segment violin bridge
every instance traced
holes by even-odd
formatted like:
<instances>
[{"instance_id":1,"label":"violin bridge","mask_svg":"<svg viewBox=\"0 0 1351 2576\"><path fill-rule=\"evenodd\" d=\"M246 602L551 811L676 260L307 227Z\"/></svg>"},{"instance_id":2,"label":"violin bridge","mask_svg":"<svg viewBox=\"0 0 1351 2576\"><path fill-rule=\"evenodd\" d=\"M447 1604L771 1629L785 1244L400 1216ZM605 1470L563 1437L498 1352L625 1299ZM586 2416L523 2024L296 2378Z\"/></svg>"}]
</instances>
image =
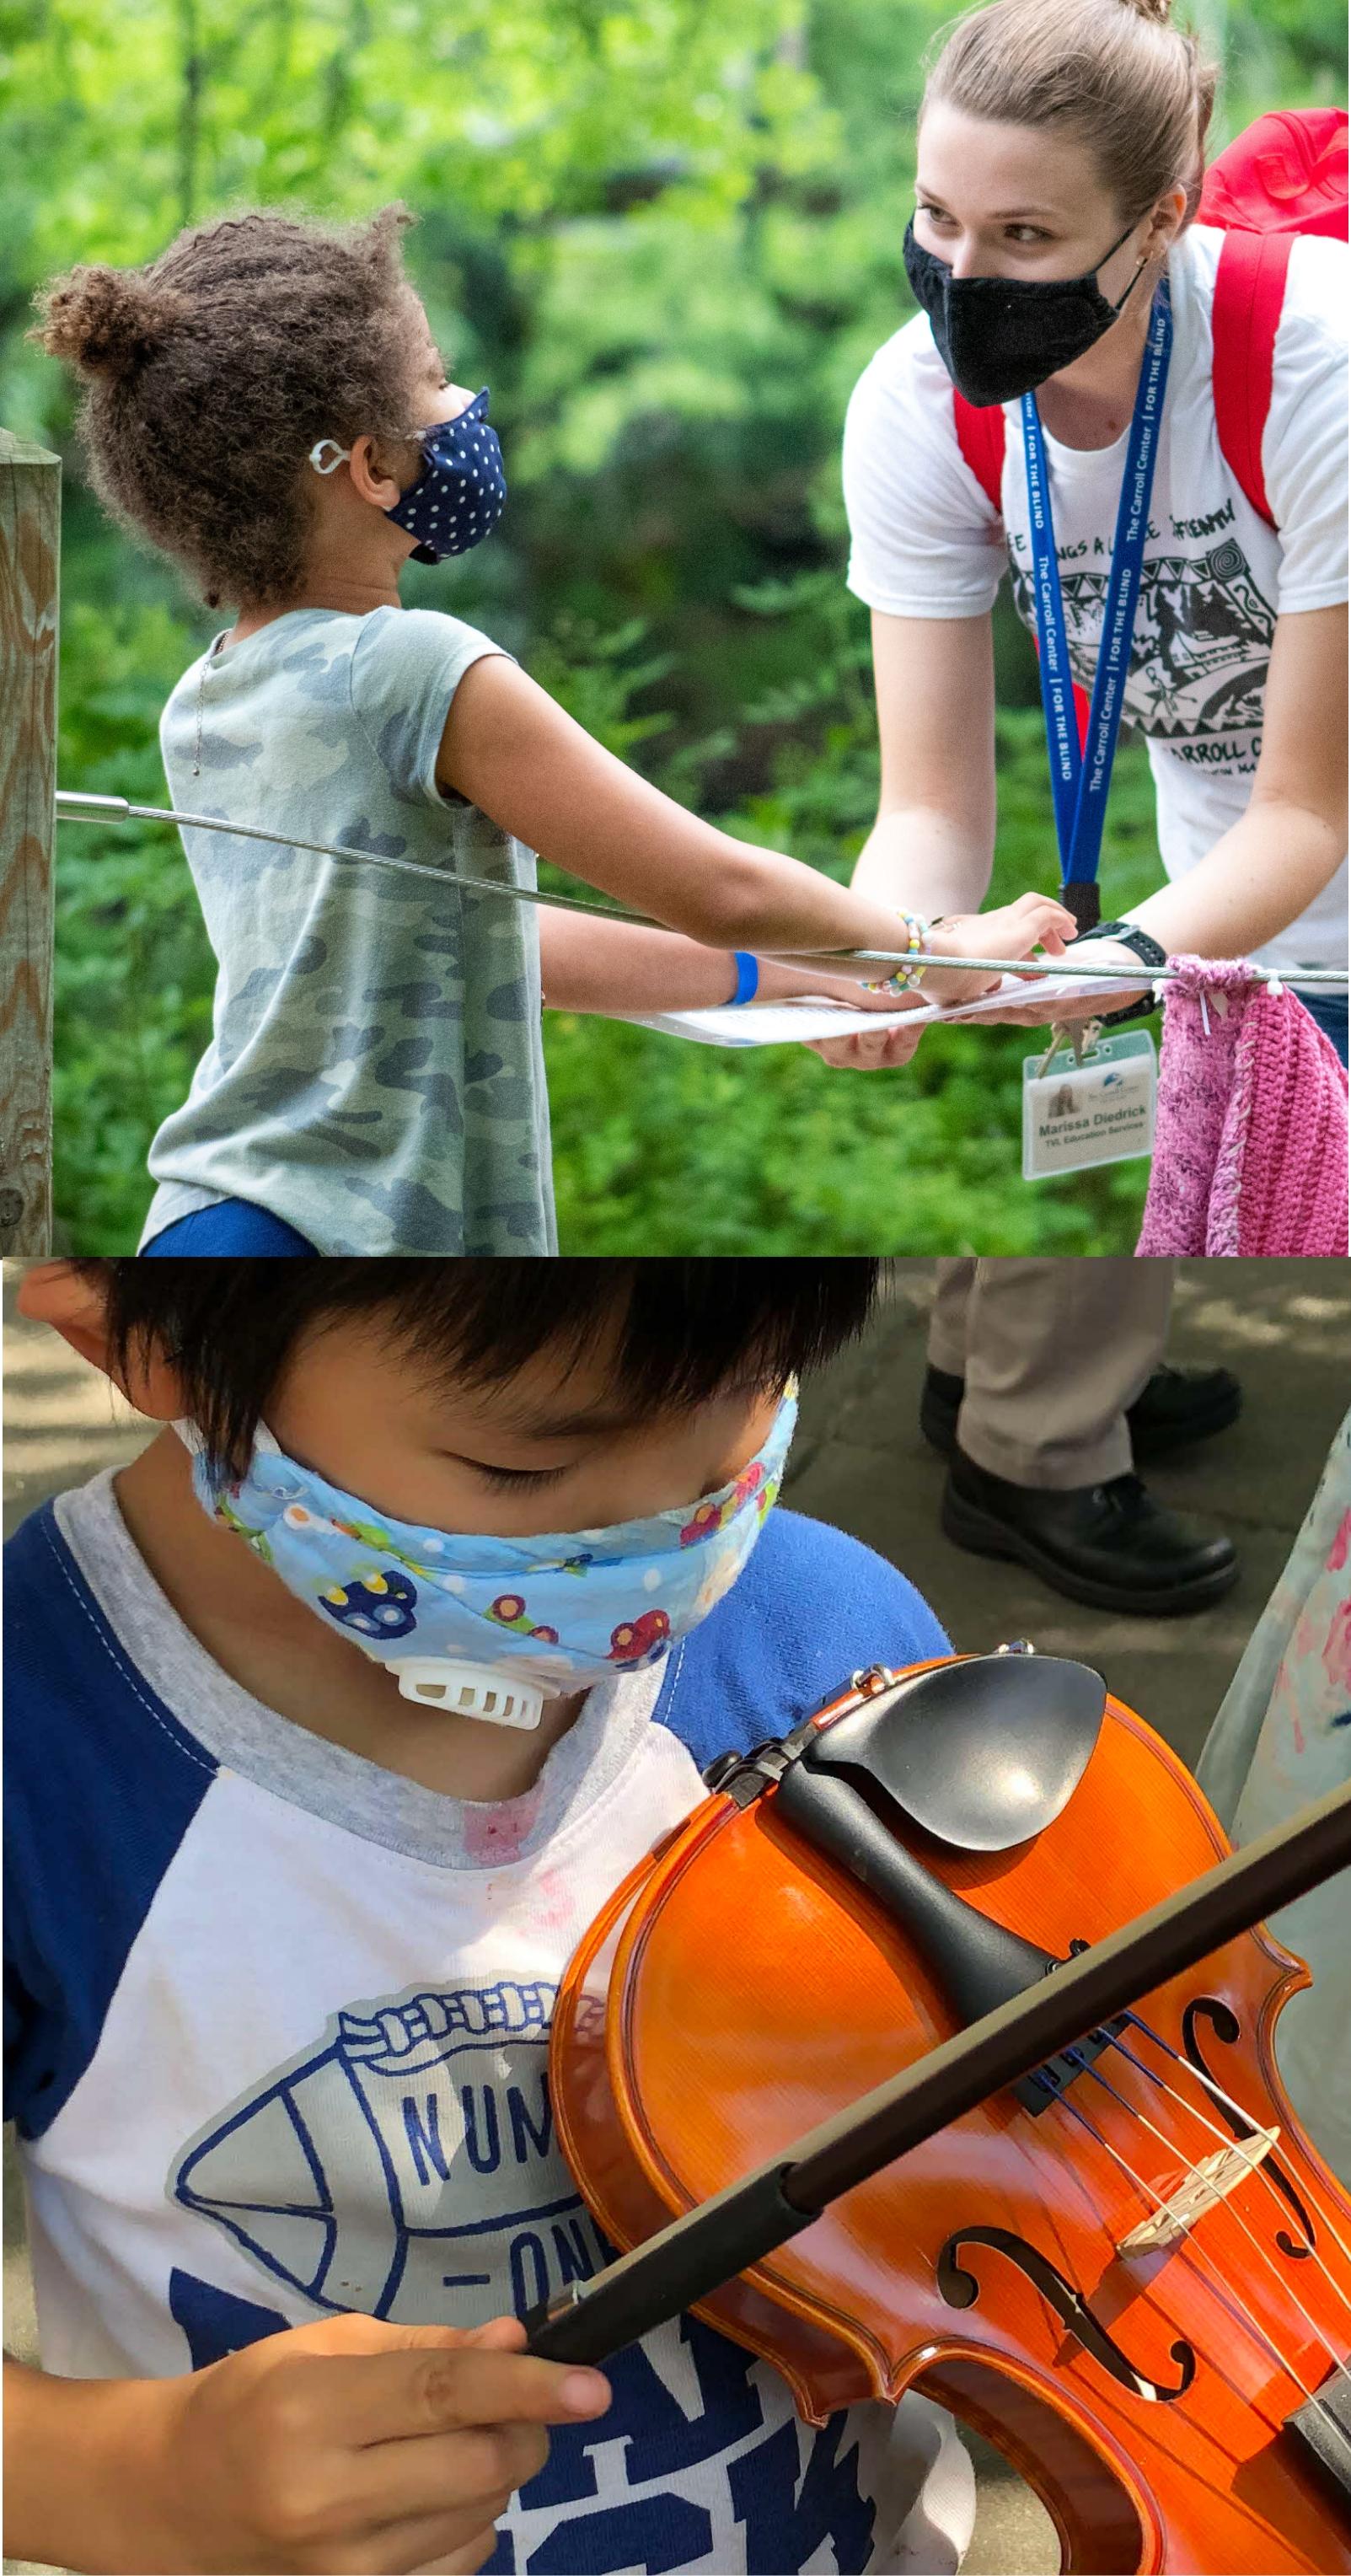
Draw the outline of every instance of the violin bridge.
<instances>
[{"instance_id":1,"label":"violin bridge","mask_svg":"<svg viewBox=\"0 0 1351 2576\"><path fill-rule=\"evenodd\" d=\"M1162 2204L1118 2242L1118 2252L1124 2256L1156 2251L1184 2237L1202 2216L1225 2199L1259 2164L1279 2140L1279 2128L1257 2129L1249 2137L1199 2160Z\"/></svg>"}]
</instances>

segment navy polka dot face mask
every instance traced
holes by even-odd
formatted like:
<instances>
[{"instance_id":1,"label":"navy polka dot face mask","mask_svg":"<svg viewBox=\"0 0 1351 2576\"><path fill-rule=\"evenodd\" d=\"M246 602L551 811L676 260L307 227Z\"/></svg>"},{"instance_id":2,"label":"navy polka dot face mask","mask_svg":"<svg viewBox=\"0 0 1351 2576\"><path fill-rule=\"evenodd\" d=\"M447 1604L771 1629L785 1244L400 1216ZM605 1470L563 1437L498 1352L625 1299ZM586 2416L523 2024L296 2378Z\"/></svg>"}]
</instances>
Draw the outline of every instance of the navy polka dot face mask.
<instances>
[{"instance_id":1,"label":"navy polka dot face mask","mask_svg":"<svg viewBox=\"0 0 1351 2576\"><path fill-rule=\"evenodd\" d=\"M506 498L506 485L499 441L486 419L489 391L486 386L456 418L432 425L422 434L423 470L386 515L420 540L410 560L430 564L469 550L490 534L500 519ZM350 454L326 439L309 452L314 470L327 475ZM330 461L320 461L326 447L335 450Z\"/></svg>"}]
</instances>

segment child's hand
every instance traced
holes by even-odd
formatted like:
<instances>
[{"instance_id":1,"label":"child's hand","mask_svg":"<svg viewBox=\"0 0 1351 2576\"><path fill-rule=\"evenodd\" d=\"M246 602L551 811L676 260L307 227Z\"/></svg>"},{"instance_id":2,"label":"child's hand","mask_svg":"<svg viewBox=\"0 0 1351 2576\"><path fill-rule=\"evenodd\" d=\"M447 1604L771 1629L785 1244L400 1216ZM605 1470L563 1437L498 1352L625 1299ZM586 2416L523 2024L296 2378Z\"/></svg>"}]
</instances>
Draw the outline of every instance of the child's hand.
<instances>
[{"instance_id":1,"label":"child's hand","mask_svg":"<svg viewBox=\"0 0 1351 2576\"><path fill-rule=\"evenodd\" d=\"M860 1010L891 1014L917 1008L924 1001L921 993L894 995L868 991L855 980L811 969L793 968L762 961L760 973L760 995L767 1001L816 999ZM908 1062L918 1046L928 1016L914 1031L899 1028L806 1042L828 1064L856 1069L882 1069Z\"/></svg>"},{"instance_id":2,"label":"child's hand","mask_svg":"<svg viewBox=\"0 0 1351 2576\"><path fill-rule=\"evenodd\" d=\"M1027 957L1038 945L1054 957L1063 954L1076 929L1072 916L1051 897L1028 892L1011 905L980 915L950 916L931 931L925 944L929 951L954 955ZM808 1042L827 1064L850 1069L884 1070L910 1061L920 1042L927 1021L913 1032L903 1029ZM929 967L920 986L909 995L885 996L855 992L855 1001L896 1009L927 1000L949 1004L976 998L996 988L999 976L975 970L949 971ZM1022 1019L1015 1009L1009 1016Z\"/></svg>"},{"instance_id":3,"label":"child's hand","mask_svg":"<svg viewBox=\"0 0 1351 2576\"><path fill-rule=\"evenodd\" d=\"M138 2569L347 2575L347 2571L474 2571L492 2554L495 2522L514 2492L538 2473L549 2452L546 2425L598 2417L609 2403L609 2386L598 2372L565 2367L523 2354L524 2329L506 2317L475 2330L392 2326L351 2314L267 2337L182 2380L151 2382L161 2409L153 2437L155 2495L147 2497L155 2554L136 2558Z\"/></svg>"},{"instance_id":4,"label":"child's hand","mask_svg":"<svg viewBox=\"0 0 1351 2576\"><path fill-rule=\"evenodd\" d=\"M1009 905L980 914L948 917L931 930L925 946L933 953L1015 959L1030 957L1039 946L1050 957L1062 956L1077 932L1073 916L1054 898L1029 891ZM949 971L930 967L923 977L921 991L942 1005L973 1000L997 988L999 976L981 971Z\"/></svg>"},{"instance_id":5,"label":"child's hand","mask_svg":"<svg viewBox=\"0 0 1351 2576\"><path fill-rule=\"evenodd\" d=\"M758 1001L769 1003L791 1000L807 1003L815 1001L876 1013L894 1014L918 1007L926 999L923 991L891 993L870 990L856 979L860 974L880 975L883 969L859 967L829 973L823 968L791 967L769 961L760 961ZM907 1051L911 1053L919 1038L907 1036ZM878 1040L895 1033L881 1033ZM851 1040L830 1043L852 1044Z\"/></svg>"}]
</instances>

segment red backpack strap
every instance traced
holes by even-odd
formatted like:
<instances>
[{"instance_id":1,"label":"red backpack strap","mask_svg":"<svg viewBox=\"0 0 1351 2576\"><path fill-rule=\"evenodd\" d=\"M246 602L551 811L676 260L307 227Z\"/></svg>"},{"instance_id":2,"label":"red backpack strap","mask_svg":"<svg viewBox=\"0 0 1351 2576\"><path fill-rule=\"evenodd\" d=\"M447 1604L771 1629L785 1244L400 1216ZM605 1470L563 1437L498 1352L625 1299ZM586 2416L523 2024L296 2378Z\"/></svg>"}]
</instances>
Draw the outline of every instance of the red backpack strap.
<instances>
[{"instance_id":1,"label":"red backpack strap","mask_svg":"<svg viewBox=\"0 0 1351 2576\"><path fill-rule=\"evenodd\" d=\"M953 403L956 434L961 454L998 515L1002 517L1002 479L1005 450L1005 422L1003 408L998 404L978 407L972 404L954 386Z\"/></svg>"},{"instance_id":2,"label":"red backpack strap","mask_svg":"<svg viewBox=\"0 0 1351 2576\"><path fill-rule=\"evenodd\" d=\"M1218 264L1212 313L1214 405L1222 454L1253 508L1271 525L1275 525L1267 497L1262 464L1262 441L1272 395L1275 341L1283 304L1292 237L1291 233L1231 231L1225 233Z\"/></svg>"}]
</instances>

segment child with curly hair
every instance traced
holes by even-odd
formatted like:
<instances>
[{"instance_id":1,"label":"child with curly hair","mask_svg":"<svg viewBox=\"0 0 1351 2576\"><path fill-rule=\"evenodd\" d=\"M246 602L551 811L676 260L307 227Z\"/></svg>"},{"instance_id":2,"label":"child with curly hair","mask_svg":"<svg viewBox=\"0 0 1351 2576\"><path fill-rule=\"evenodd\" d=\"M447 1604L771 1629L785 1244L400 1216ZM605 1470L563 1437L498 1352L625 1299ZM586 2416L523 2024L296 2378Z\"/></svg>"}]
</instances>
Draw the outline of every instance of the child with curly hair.
<instances>
[{"instance_id":1,"label":"child with curly hair","mask_svg":"<svg viewBox=\"0 0 1351 2576\"><path fill-rule=\"evenodd\" d=\"M603 751L492 639L443 611L402 609L397 583L407 560L441 561L489 535L506 496L499 448L481 395L449 383L422 306L402 271L403 206L346 229L259 209L186 230L144 269L80 266L41 292L39 340L86 380L81 422L96 490L114 516L178 564L213 607L229 599L237 615L177 683L160 722L165 776L176 808L412 864L401 872L185 824L182 836L218 965L212 1036L183 1105L163 1122L149 1155L156 1191L141 1240L151 1253L544 1253L556 1249L540 1006L619 1013L749 999L823 991L863 1001L861 982L749 954L905 947L892 909L698 820ZM468 888L465 877L532 891L537 851L665 929L584 919ZM1058 903L1032 894L979 920L979 955L1058 954L1073 925ZM939 970L929 984L945 1000L986 989L994 977ZM930 942L948 955L972 954L975 921L951 918Z\"/></svg>"}]
</instances>

